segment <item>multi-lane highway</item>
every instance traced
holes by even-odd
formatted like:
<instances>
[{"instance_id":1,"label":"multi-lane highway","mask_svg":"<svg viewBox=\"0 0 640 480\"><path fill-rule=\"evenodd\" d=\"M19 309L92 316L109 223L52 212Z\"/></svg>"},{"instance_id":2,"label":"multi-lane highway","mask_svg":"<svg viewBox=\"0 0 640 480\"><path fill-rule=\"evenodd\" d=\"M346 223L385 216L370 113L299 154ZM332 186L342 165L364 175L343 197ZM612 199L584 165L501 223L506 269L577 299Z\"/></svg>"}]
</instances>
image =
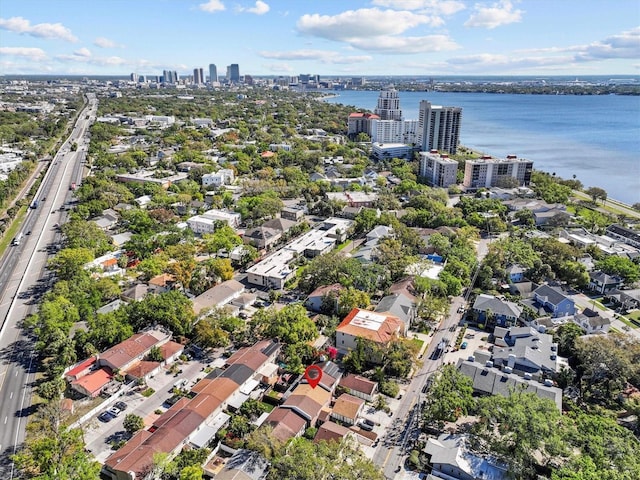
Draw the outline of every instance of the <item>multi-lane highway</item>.
<instances>
[{"instance_id":1,"label":"multi-lane highway","mask_svg":"<svg viewBox=\"0 0 640 480\"><path fill-rule=\"evenodd\" d=\"M10 457L24 440L26 417L30 412L30 394L36 366L32 339L24 334L19 324L27 315L36 311L38 299L50 286L46 268L47 261L60 245L60 234L57 227L66 220L66 209L60 210L71 198L70 187L72 183L80 184L84 171L84 162L89 143L88 130L96 115L97 100L94 94L88 94L86 107L79 115L72 132L53 159L34 198L38 202L36 208L30 208L17 236L19 241L9 247L0 261L0 479L12 479L15 475Z\"/></svg>"}]
</instances>

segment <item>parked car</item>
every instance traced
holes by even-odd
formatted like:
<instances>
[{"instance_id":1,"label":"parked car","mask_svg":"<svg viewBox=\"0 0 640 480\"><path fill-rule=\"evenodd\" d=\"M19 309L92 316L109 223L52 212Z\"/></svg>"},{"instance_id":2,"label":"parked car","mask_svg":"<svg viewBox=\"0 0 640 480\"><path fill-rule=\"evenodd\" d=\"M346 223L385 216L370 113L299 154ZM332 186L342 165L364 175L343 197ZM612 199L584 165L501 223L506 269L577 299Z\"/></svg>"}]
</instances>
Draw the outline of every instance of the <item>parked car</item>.
<instances>
[{"instance_id":1,"label":"parked car","mask_svg":"<svg viewBox=\"0 0 640 480\"><path fill-rule=\"evenodd\" d=\"M372 427L375 426L375 422L373 420L366 418L362 420L362 422L367 425L372 426Z\"/></svg>"},{"instance_id":2,"label":"parked car","mask_svg":"<svg viewBox=\"0 0 640 480\"><path fill-rule=\"evenodd\" d=\"M126 403L122 401L119 401L114 404L114 407L118 408L119 410L123 411L127 409L127 405Z\"/></svg>"},{"instance_id":3,"label":"parked car","mask_svg":"<svg viewBox=\"0 0 640 480\"><path fill-rule=\"evenodd\" d=\"M119 416L121 414L122 410L114 406L108 409L108 413L115 417Z\"/></svg>"},{"instance_id":4,"label":"parked car","mask_svg":"<svg viewBox=\"0 0 640 480\"><path fill-rule=\"evenodd\" d=\"M111 421L114 417L107 411L103 412L98 416L98 419L102 422L107 423Z\"/></svg>"},{"instance_id":5,"label":"parked car","mask_svg":"<svg viewBox=\"0 0 640 480\"><path fill-rule=\"evenodd\" d=\"M369 431L369 432L373 430L373 426L367 424L363 422L362 421L359 425L362 430Z\"/></svg>"},{"instance_id":6,"label":"parked car","mask_svg":"<svg viewBox=\"0 0 640 480\"><path fill-rule=\"evenodd\" d=\"M460 348L462 349L466 349L468 345L469 344L465 341L461 343Z\"/></svg>"}]
</instances>

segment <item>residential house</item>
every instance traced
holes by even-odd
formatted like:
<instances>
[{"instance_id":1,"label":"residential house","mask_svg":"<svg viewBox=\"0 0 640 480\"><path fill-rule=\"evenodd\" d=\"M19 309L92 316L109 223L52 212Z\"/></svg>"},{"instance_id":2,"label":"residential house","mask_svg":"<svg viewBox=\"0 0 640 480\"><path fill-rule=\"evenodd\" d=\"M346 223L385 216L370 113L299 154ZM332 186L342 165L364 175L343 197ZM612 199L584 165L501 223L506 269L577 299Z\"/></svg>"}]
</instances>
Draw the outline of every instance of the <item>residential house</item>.
<instances>
[{"instance_id":1,"label":"residential house","mask_svg":"<svg viewBox=\"0 0 640 480\"><path fill-rule=\"evenodd\" d=\"M367 243L372 240L378 241L385 238L393 236L393 228L383 225L378 225L366 235L366 241Z\"/></svg>"},{"instance_id":2,"label":"residential house","mask_svg":"<svg viewBox=\"0 0 640 480\"><path fill-rule=\"evenodd\" d=\"M370 402L372 401L377 391L378 384L364 377L353 374L348 374L340 380L339 386L345 389L350 394L354 396Z\"/></svg>"},{"instance_id":3,"label":"residential house","mask_svg":"<svg viewBox=\"0 0 640 480\"><path fill-rule=\"evenodd\" d=\"M124 371L145 357L153 347L160 347L164 344L170 341L171 333L167 330L158 328L149 330L135 334L128 339L97 355L97 362L99 366L110 368L113 371Z\"/></svg>"},{"instance_id":4,"label":"residential house","mask_svg":"<svg viewBox=\"0 0 640 480\"><path fill-rule=\"evenodd\" d=\"M617 224L613 224L608 227L606 231L607 235L634 247L640 249L640 234L635 230L630 229Z\"/></svg>"},{"instance_id":5,"label":"residential house","mask_svg":"<svg viewBox=\"0 0 640 480\"><path fill-rule=\"evenodd\" d=\"M613 303L618 308L624 311L628 311L634 309L640 309L640 289L630 290L621 290L618 289L607 292L606 299Z\"/></svg>"},{"instance_id":6,"label":"residential house","mask_svg":"<svg viewBox=\"0 0 640 480\"><path fill-rule=\"evenodd\" d=\"M584 330L586 334L604 333L608 333L611 325L610 319L601 316L598 312L588 308L587 308L582 311L584 312L574 315L573 321Z\"/></svg>"},{"instance_id":7,"label":"residential house","mask_svg":"<svg viewBox=\"0 0 640 480\"><path fill-rule=\"evenodd\" d=\"M100 394L106 385L110 383L113 377L113 372L108 368L100 368L97 362L97 356L93 356L78 363L66 371L64 375L65 379L70 385L72 389L87 397L94 398Z\"/></svg>"},{"instance_id":8,"label":"residential house","mask_svg":"<svg viewBox=\"0 0 640 480\"><path fill-rule=\"evenodd\" d=\"M331 313L336 311L338 306L337 299L340 292L344 287L340 284L331 284L333 285L322 286L317 288L309 294L304 304L307 309L313 312L320 313L324 310Z\"/></svg>"},{"instance_id":9,"label":"residential house","mask_svg":"<svg viewBox=\"0 0 640 480\"><path fill-rule=\"evenodd\" d=\"M296 205L292 206L283 207L280 213L281 218L297 222L302 219L307 211L307 207L303 205Z\"/></svg>"},{"instance_id":10,"label":"residential house","mask_svg":"<svg viewBox=\"0 0 640 480\"><path fill-rule=\"evenodd\" d=\"M278 407L271 411L264 424L272 426L272 434L275 438L285 442L292 438L301 436L305 431L307 423L303 417L293 410Z\"/></svg>"},{"instance_id":11,"label":"residential house","mask_svg":"<svg viewBox=\"0 0 640 480\"><path fill-rule=\"evenodd\" d=\"M431 475L436 478L443 478L449 480L474 480L478 479L505 480L511 478L507 466L501 463L495 458L489 455L480 455L473 452L469 445L470 441L466 435L442 434L437 439L429 437L423 451L429 458L429 462L432 467Z\"/></svg>"},{"instance_id":12,"label":"residential house","mask_svg":"<svg viewBox=\"0 0 640 480\"><path fill-rule=\"evenodd\" d=\"M273 229L278 231L282 233L283 235L288 232L291 228L297 224L297 222L293 220L284 217L280 217L265 221L262 225L264 227Z\"/></svg>"},{"instance_id":13,"label":"residential house","mask_svg":"<svg viewBox=\"0 0 640 480\"><path fill-rule=\"evenodd\" d=\"M245 290L244 284L232 279L221 283L207 290L193 299L193 308L196 315L203 313L212 308L217 307L223 307L239 297Z\"/></svg>"},{"instance_id":14,"label":"residential house","mask_svg":"<svg viewBox=\"0 0 640 480\"><path fill-rule=\"evenodd\" d=\"M233 455L225 464L221 471L215 475L215 480L266 480L269 468L269 462L262 456L258 452L244 449L239 449Z\"/></svg>"},{"instance_id":15,"label":"residential house","mask_svg":"<svg viewBox=\"0 0 640 480\"><path fill-rule=\"evenodd\" d=\"M540 332L532 327L495 327L494 334L493 363L497 366L503 366L508 369L532 374L555 373L560 369L560 363L558 359L558 345L553 340L552 335Z\"/></svg>"},{"instance_id":16,"label":"residential house","mask_svg":"<svg viewBox=\"0 0 640 480\"><path fill-rule=\"evenodd\" d=\"M572 298L565 295L559 287L553 287L547 284L543 284L533 291L533 298L535 303L551 314L554 317L561 317L575 314L575 304Z\"/></svg>"},{"instance_id":17,"label":"residential house","mask_svg":"<svg viewBox=\"0 0 640 480\"><path fill-rule=\"evenodd\" d=\"M515 390L521 388L528 392L536 394L539 398L545 398L551 400L555 405L558 410L562 410L562 390L554 386L550 380L546 380L542 383L534 379L532 374L526 373L522 376L512 372L505 368L500 369L493 366L493 361L486 361L480 362L473 356L468 359L459 359L457 365L458 370L463 374L472 380L474 391L481 394L490 395L501 395L505 397L509 396Z\"/></svg>"},{"instance_id":18,"label":"residential house","mask_svg":"<svg viewBox=\"0 0 640 480\"><path fill-rule=\"evenodd\" d=\"M216 172L205 174L202 177L201 181L203 186L206 187L212 186L217 187L224 185L232 185L235 179L234 171L231 169L221 169Z\"/></svg>"},{"instance_id":19,"label":"residential house","mask_svg":"<svg viewBox=\"0 0 640 480\"><path fill-rule=\"evenodd\" d=\"M355 425L359 416L361 415L365 402L363 399L351 395L347 393L344 393L337 398L332 409L331 416L332 419L347 425Z\"/></svg>"},{"instance_id":20,"label":"residential house","mask_svg":"<svg viewBox=\"0 0 640 480\"><path fill-rule=\"evenodd\" d=\"M512 264L507 267L506 272L509 283L516 283L520 282L524 280L525 276L526 269L521 266L516 264Z\"/></svg>"},{"instance_id":21,"label":"residential house","mask_svg":"<svg viewBox=\"0 0 640 480\"><path fill-rule=\"evenodd\" d=\"M196 234L213 233L216 229L219 222L227 223L229 226L235 229L239 226L241 219L241 215L237 213L214 209L210 209L201 215L196 215L188 219L187 222L188 227Z\"/></svg>"},{"instance_id":22,"label":"residential house","mask_svg":"<svg viewBox=\"0 0 640 480\"><path fill-rule=\"evenodd\" d=\"M366 339L383 346L400 337L406 336L408 326L402 320L395 316L354 308L343 320L336 329L336 347L340 353L347 353L357 347L357 342L358 338ZM371 358L372 362L378 359Z\"/></svg>"},{"instance_id":23,"label":"residential house","mask_svg":"<svg viewBox=\"0 0 640 480\"><path fill-rule=\"evenodd\" d=\"M164 273L159 275L158 275L151 278L148 283L148 289L150 293L159 294L167 292L176 287L176 278L172 274Z\"/></svg>"},{"instance_id":24,"label":"residential house","mask_svg":"<svg viewBox=\"0 0 640 480\"><path fill-rule=\"evenodd\" d=\"M622 277L615 275L609 275L601 271L597 271L593 272L590 272L589 277L590 275L589 289L595 292L603 295L613 290L619 289L624 281Z\"/></svg>"},{"instance_id":25,"label":"residential house","mask_svg":"<svg viewBox=\"0 0 640 480\"><path fill-rule=\"evenodd\" d=\"M124 302L141 301L149 292L149 286L145 284L137 284L128 288L123 291L120 297Z\"/></svg>"},{"instance_id":26,"label":"residential house","mask_svg":"<svg viewBox=\"0 0 640 480\"><path fill-rule=\"evenodd\" d=\"M494 321L498 326L514 325L524 309L516 303L507 301L488 294L481 294L477 296L472 308L477 315L477 319L478 323L485 323L489 321ZM487 318L490 314L493 318Z\"/></svg>"},{"instance_id":27,"label":"residential house","mask_svg":"<svg viewBox=\"0 0 640 480\"><path fill-rule=\"evenodd\" d=\"M261 250L264 249L268 249L279 242L282 236L282 232L275 229L263 226L253 228L249 229L244 233L243 238L244 243L249 244Z\"/></svg>"},{"instance_id":28,"label":"residential house","mask_svg":"<svg viewBox=\"0 0 640 480\"><path fill-rule=\"evenodd\" d=\"M330 200L341 202L351 207L372 207L378 199L378 194L374 192L369 193L362 191L351 191L347 192L327 192L326 197Z\"/></svg>"},{"instance_id":29,"label":"residential house","mask_svg":"<svg viewBox=\"0 0 640 480\"><path fill-rule=\"evenodd\" d=\"M315 436L313 441L317 443L321 441L331 442L329 441L341 442L346 436L350 435L354 435L354 432L348 428L342 425L336 423L332 421L327 421L322 424L318 429Z\"/></svg>"},{"instance_id":30,"label":"residential house","mask_svg":"<svg viewBox=\"0 0 640 480\"><path fill-rule=\"evenodd\" d=\"M399 293L393 293L382 298L376 307L374 311L379 313L390 314L400 319L405 325L410 326L416 318L416 306L415 302L403 294Z\"/></svg>"}]
</instances>

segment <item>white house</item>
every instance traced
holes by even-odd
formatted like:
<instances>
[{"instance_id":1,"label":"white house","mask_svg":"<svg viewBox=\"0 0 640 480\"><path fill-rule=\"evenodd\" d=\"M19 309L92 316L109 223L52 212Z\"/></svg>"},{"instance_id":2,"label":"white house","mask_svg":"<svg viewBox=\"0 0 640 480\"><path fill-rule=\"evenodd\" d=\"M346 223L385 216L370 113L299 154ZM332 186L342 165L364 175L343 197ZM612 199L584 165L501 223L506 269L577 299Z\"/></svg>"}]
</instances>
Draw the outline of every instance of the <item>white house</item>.
<instances>
[{"instance_id":1,"label":"white house","mask_svg":"<svg viewBox=\"0 0 640 480\"><path fill-rule=\"evenodd\" d=\"M206 187L210 186L214 186L218 187L222 185L228 185L233 183L235 179L234 172L232 169L222 169L214 173L204 174L202 177L202 185Z\"/></svg>"}]
</instances>

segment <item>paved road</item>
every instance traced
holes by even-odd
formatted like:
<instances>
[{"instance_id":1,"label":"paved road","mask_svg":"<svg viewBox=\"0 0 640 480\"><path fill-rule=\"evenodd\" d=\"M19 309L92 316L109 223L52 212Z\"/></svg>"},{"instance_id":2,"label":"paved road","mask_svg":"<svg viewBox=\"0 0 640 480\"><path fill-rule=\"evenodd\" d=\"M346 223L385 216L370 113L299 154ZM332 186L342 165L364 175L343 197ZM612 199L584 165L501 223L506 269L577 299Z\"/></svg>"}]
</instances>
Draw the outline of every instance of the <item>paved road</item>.
<instances>
[{"instance_id":1,"label":"paved road","mask_svg":"<svg viewBox=\"0 0 640 480\"><path fill-rule=\"evenodd\" d=\"M449 314L441 323L438 329L431 338L430 344L423 356L423 364L419 371L414 375L406 389L400 404L393 414L392 423L385 436L381 440L373 456L374 463L383 469L386 478L393 479L399 471L403 469L405 459L408 457L412 443L416 440L419 434L418 418L420 410L421 392L428 379L440 366L443 362L444 356L435 359L431 359L437 345L444 339L448 339L452 345L455 341L455 333L453 332L460 322L461 316L457 309L464 304L464 298L455 296L451 303Z\"/></svg>"},{"instance_id":2,"label":"paved road","mask_svg":"<svg viewBox=\"0 0 640 480\"><path fill-rule=\"evenodd\" d=\"M53 227L57 223L63 223L66 219L66 212L60 212L58 207L68 200L70 182L76 182L82 170L79 165L85 154L83 137L91 122L86 116L95 111L97 104L95 97L91 97L89 106L80 114L72 133L53 160L36 195L41 201L36 209L30 209L20 231L24 234L21 245L9 247L0 263L0 459L0 478L11 480L15 474L10 457L23 442L27 415L33 412L30 407L32 381L36 370L32 338L26 336L20 328L20 321L36 310L38 298L50 287L51 280L46 271L46 264L53 250L49 247L60 244L59 232ZM76 152L70 152L70 146L75 140L82 147Z\"/></svg>"}]
</instances>

